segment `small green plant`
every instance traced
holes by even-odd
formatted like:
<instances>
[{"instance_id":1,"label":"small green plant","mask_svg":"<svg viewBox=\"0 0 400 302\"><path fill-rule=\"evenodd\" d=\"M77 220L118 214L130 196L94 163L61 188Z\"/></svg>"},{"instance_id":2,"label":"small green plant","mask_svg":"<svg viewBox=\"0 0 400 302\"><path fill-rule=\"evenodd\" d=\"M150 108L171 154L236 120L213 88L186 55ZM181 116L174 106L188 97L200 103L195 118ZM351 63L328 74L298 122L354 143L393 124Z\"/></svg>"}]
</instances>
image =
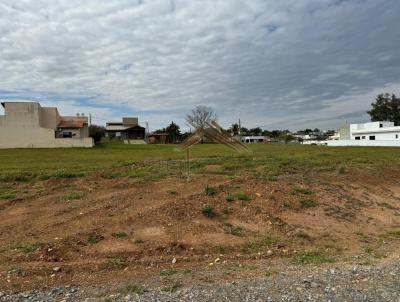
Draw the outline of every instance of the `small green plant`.
<instances>
[{"instance_id":1,"label":"small green plant","mask_svg":"<svg viewBox=\"0 0 400 302\"><path fill-rule=\"evenodd\" d=\"M204 207L203 206L202 210L201 210L204 216L211 218L214 216L215 216L215 212L214 208L210 205L208 205Z\"/></svg>"},{"instance_id":2,"label":"small green plant","mask_svg":"<svg viewBox=\"0 0 400 302\"><path fill-rule=\"evenodd\" d=\"M178 194L176 190L170 190L167 192L171 195L177 195Z\"/></svg>"},{"instance_id":3,"label":"small green plant","mask_svg":"<svg viewBox=\"0 0 400 302\"><path fill-rule=\"evenodd\" d=\"M147 290L141 285L130 283L128 284L127 284L123 287L123 291L128 294L136 294L140 295L144 294Z\"/></svg>"},{"instance_id":4,"label":"small green plant","mask_svg":"<svg viewBox=\"0 0 400 302\"><path fill-rule=\"evenodd\" d=\"M174 275L178 273L179 272L175 270L171 270L171 269L169 270L164 270L160 272L160 276L164 277L168 277Z\"/></svg>"},{"instance_id":5,"label":"small green plant","mask_svg":"<svg viewBox=\"0 0 400 302\"><path fill-rule=\"evenodd\" d=\"M313 193L311 189L307 188L300 187L296 187L293 189L293 193L300 193L306 195L311 195Z\"/></svg>"},{"instance_id":6,"label":"small green plant","mask_svg":"<svg viewBox=\"0 0 400 302\"><path fill-rule=\"evenodd\" d=\"M239 227L240 226L235 226L229 223L225 223L224 225L224 229L225 233L230 234L236 236L243 236L244 234L244 232L243 228Z\"/></svg>"},{"instance_id":7,"label":"small green plant","mask_svg":"<svg viewBox=\"0 0 400 302\"><path fill-rule=\"evenodd\" d=\"M373 252L373 248L371 246L367 245L363 247L364 252L368 254L371 254Z\"/></svg>"},{"instance_id":8,"label":"small green plant","mask_svg":"<svg viewBox=\"0 0 400 302\"><path fill-rule=\"evenodd\" d=\"M333 258L330 257L324 253L320 251L316 250L317 251L307 251L296 254L293 259L293 263L296 264L301 265L312 264L316 264L331 263L335 262Z\"/></svg>"},{"instance_id":9,"label":"small green plant","mask_svg":"<svg viewBox=\"0 0 400 302\"><path fill-rule=\"evenodd\" d=\"M87 235L87 242L92 245L95 244L104 239L104 238L105 237L100 234L96 232L92 232Z\"/></svg>"},{"instance_id":10,"label":"small green plant","mask_svg":"<svg viewBox=\"0 0 400 302\"><path fill-rule=\"evenodd\" d=\"M315 200L309 199L303 199L305 200L301 200L300 203L301 208L311 208L317 206L317 202Z\"/></svg>"},{"instance_id":11,"label":"small green plant","mask_svg":"<svg viewBox=\"0 0 400 302\"><path fill-rule=\"evenodd\" d=\"M213 196L217 194L217 192L216 188L212 187L207 184L205 188L205 194L208 196Z\"/></svg>"},{"instance_id":12,"label":"small green plant","mask_svg":"<svg viewBox=\"0 0 400 302\"><path fill-rule=\"evenodd\" d=\"M340 167L338 173L341 174L346 174L346 172L347 172L345 167L341 166L343 167Z\"/></svg>"},{"instance_id":13,"label":"small green plant","mask_svg":"<svg viewBox=\"0 0 400 302\"><path fill-rule=\"evenodd\" d=\"M86 195L86 193L84 192L70 192L63 196L62 196L61 200L63 201L67 201L83 199Z\"/></svg>"},{"instance_id":14,"label":"small green plant","mask_svg":"<svg viewBox=\"0 0 400 302\"><path fill-rule=\"evenodd\" d=\"M257 252L263 250L267 248L270 248L275 245L278 241L278 239L274 237L267 235L268 236L263 236L262 238L252 241L244 243L242 246L242 252L249 253Z\"/></svg>"},{"instance_id":15,"label":"small green plant","mask_svg":"<svg viewBox=\"0 0 400 302\"><path fill-rule=\"evenodd\" d=\"M142 244L145 242L141 239L135 239L133 242L133 243L138 244Z\"/></svg>"},{"instance_id":16,"label":"small green plant","mask_svg":"<svg viewBox=\"0 0 400 302\"><path fill-rule=\"evenodd\" d=\"M50 175L51 177L58 178L67 178L69 179L82 177L86 174L83 172L75 172L63 170L59 170Z\"/></svg>"},{"instance_id":17,"label":"small green plant","mask_svg":"<svg viewBox=\"0 0 400 302\"><path fill-rule=\"evenodd\" d=\"M4 193L0 194L0 200L5 200L12 199L16 198L16 194L12 193Z\"/></svg>"},{"instance_id":18,"label":"small green plant","mask_svg":"<svg viewBox=\"0 0 400 302\"><path fill-rule=\"evenodd\" d=\"M120 270L125 268L129 265L128 264L125 259L121 258L109 258L105 264L106 268L114 269L118 269Z\"/></svg>"},{"instance_id":19,"label":"small green plant","mask_svg":"<svg viewBox=\"0 0 400 302\"><path fill-rule=\"evenodd\" d=\"M228 202L232 202L235 201L235 197L233 195L230 195L226 196L225 200Z\"/></svg>"},{"instance_id":20,"label":"small green plant","mask_svg":"<svg viewBox=\"0 0 400 302\"><path fill-rule=\"evenodd\" d=\"M238 200L245 201L250 201L253 199L250 196L243 192L239 192L235 194L235 196Z\"/></svg>"},{"instance_id":21,"label":"small green plant","mask_svg":"<svg viewBox=\"0 0 400 302\"><path fill-rule=\"evenodd\" d=\"M125 232L121 231L113 233L112 232L112 236L115 238L121 239L124 238L125 238L129 235Z\"/></svg>"},{"instance_id":22,"label":"small green plant","mask_svg":"<svg viewBox=\"0 0 400 302\"><path fill-rule=\"evenodd\" d=\"M10 249L25 253L31 253L37 250L37 248L41 245L38 243L18 243L10 246Z\"/></svg>"}]
</instances>

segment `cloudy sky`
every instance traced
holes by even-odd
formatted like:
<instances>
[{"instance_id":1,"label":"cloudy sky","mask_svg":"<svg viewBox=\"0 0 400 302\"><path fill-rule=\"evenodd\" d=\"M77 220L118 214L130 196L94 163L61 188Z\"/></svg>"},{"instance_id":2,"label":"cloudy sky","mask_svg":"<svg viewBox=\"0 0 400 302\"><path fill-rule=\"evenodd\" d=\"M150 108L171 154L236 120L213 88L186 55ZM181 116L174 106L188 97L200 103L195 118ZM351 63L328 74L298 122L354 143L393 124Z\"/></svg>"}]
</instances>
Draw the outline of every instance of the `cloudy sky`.
<instances>
[{"instance_id":1,"label":"cloudy sky","mask_svg":"<svg viewBox=\"0 0 400 302\"><path fill-rule=\"evenodd\" d=\"M212 106L217 113L221 124L226 127L240 118L245 126L250 127L299 129L307 127L336 128L344 121L367 121L366 113L376 94L383 92L400 93L400 0L394 0L122 0L105 1L93 0L80 1L76 0L0 0L0 100L38 100L45 105L58 106L62 114L92 113L94 122L103 124L108 120L117 120L123 115L139 116L141 123L148 121L151 129L163 126L173 120L183 125L184 116L196 105Z\"/></svg>"}]
</instances>

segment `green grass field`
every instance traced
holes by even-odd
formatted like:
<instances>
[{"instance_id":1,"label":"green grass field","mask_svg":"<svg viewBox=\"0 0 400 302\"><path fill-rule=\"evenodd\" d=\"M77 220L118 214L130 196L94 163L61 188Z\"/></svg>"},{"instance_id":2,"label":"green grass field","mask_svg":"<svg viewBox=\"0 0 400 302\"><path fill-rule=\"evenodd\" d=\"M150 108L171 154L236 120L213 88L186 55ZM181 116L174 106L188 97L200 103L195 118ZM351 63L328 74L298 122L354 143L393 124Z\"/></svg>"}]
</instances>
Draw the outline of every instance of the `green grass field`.
<instances>
[{"instance_id":1,"label":"green grass field","mask_svg":"<svg viewBox=\"0 0 400 302\"><path fill-rule=\"evenodd\" d=\"M174 145L125 145L121 143L105 143L90 149L16 149L0 150L0 179L4 181L26 181L32 178L43 176L48 177L67 177L81 176L96 171L104 171L108 169L141 162L148 160L184 160L187 153L179 151ZM246 156L239 156L222 145L212 144L203 144L192 147L190 156L194 159L204 158L208 164L218 163L224 165L225 170L262 165L267 166L268 174L278 174L282 171L293 172L310 169L328 170L337 169L345 169L351 167L376 167L383 166L396 167L400 166L400 148L336 147L268 144L250 145L253 154ZM196 160L191 164L196 168Z\"/></svg>"}]
</instances>

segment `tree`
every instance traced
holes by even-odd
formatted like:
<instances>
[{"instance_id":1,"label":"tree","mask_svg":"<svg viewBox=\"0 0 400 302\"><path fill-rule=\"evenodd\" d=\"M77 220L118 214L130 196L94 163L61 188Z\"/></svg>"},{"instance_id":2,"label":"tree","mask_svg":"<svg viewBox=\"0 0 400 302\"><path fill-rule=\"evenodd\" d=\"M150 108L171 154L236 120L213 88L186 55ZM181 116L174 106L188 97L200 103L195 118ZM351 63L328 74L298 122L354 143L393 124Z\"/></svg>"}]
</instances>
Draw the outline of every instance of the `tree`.
<instances>
[{"instance_id":1,"label":"tree","mask_svg":"<svg viewBox=\"0 0 400 302\"><path fill-rule=\"evenodd\" d=\"M253 128L248 131L252 134L250 135L257 136L258 136L262 134L262 129L259 127L255 127L257 128Z\"/></svg>"},{"instance_id":2,"label":"tree","mask_svg":"<svg viewBox=\"0 0 400 302\"><path fill-rule=\"evenodd\" d=\"M375 102L371 104L372 108L370 111L367 111L371 118L371 121L390 121L395 123L395 125L400 125L400 98L396 97L395 94L391 95L387 93L383 94L380 94L376 97Z\"/></svg>"},{"instance_id":3,"label":"tree","mask_svg":"<svg viewBox=\"0 0 400 302\"><path fill-rule=\"evenodd\" d=\"M211 121L216 121L217 117L214 111L211 107L203 106L196 106L196 108L192 110L191 114L187 114L187 120L191 123L196 127L203 128L205 128L207 124L213 122Z\"/></svg>"},{"instance_id":4,"label":"tree","mask_svg":"<svg viewBox=\"0 0 400 302\"><path fill-rule=\"evenodd\" d=\"M239 133L239 125L237 123L233 123L235 124L232 124L230 130L229 128L229 132L235 136L237 136Z\"/></svg>"},{"instance_id":5,"label":"tree","mask_svg":"<svg viewBox=\"0 0 400 302\"><path fill-rule=\"evenodd\" d=\"M282 138L285 143L286 144L290 143L289 142L294 140L295 138L294 136L289 133L285 132L283 132L281 136L281 140Z\"/></svg>"},{"instance_id":6,"label":"tree","mask_svg":"<svg viewBox=\"0 0 400 302\"><path fill-rule=\"evenodd\" d=\"M167 133L170 138L172 142L172 143L176 143L176 142L180 137L181 135L180 130L180 126L176 124L172 121L170 125L165 128L165 132Z\"/></svg>"},{"instance_id":7,"label":"tree","mask_svg":"<svg viewBox=\"0 0 400 302\"><path fill-rule=\"evenodd\" d=\"M94 142L96 143L100 142L101 138L103 138L105 135L105 128L102 126L94 125L90 125L89 128L89 136L93 138Z\"/></svg>"}]
</instances>

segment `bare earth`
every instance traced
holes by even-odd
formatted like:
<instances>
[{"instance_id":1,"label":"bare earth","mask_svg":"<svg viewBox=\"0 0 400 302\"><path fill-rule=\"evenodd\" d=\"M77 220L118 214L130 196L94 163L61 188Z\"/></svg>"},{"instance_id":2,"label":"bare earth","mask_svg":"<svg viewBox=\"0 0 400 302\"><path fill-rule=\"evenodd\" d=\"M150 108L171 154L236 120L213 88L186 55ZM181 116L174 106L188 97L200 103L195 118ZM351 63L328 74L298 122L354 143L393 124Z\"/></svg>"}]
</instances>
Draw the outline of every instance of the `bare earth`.
<instances>
[{"instance_id":1,"label":"bare earth","mask_svg":"<svg viewBox=\"0 0 400 302\"><path fill-rule=\"evenodd\" d=\"M378 286L381 271L385 273L388 297L393 300L385 300L384 293L374 293L383 301L396 301L392 298L400 295L399 279L400 233L400 171L388 169L382 170L353 170L347 173L329 172L314 172L306 176L280 176L276 182L243 177L228 177L218 174L196 175L189 181L177 178L143 182L129 178L105 179L96 174L79 179L51 179L38 182L13 184L24 196L0 202L0 284L1 300L26 299L20 292L29 292L28 298L59 288L66 300L91 297L104 299L153 300L187 300L212 301L213 292L222 299L236 301L230 293L237 287L240 299L267 301L304 301L303 293L309 290L322 295L314 301L329 300L331 289L325 289L332 282L349 288ZM252 199L227 201L226 196L244 193ZM215 215L207 217L201 211L208 204L214 208ZM216 189L216 194L209 196L203 191L206 183ZM363 278L356 274L369 268L372 276ZM301 254L313 251L320 253L310 260ZM73 287L79 288L78 296L68 291ZM363 299L353 301L371 301L374 297L366 295ZM352 284L344 281L349 276L350 280L359 280ZM243 283L249 291L249 296L240 296L246 293ZM218 170L218 166L210 166L209 171ZM259 297L257 287L266 295ZM286 290L288 297L278 296ZM58 298L48 294L49 300Z\"/></svg>"}]
</instances>

